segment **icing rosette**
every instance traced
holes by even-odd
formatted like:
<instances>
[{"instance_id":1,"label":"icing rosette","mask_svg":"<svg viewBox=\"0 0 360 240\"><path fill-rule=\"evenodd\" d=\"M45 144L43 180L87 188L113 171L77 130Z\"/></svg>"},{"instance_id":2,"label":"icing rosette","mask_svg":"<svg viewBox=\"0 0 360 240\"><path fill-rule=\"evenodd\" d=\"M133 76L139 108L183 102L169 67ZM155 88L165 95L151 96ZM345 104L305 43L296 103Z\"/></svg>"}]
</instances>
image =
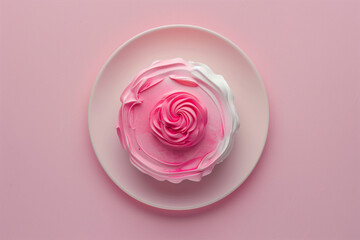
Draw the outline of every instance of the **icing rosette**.
<instances>
[{"instance_id":1,"label":"icing rosette","mask_svg":"<svg viewBox=\"0 0 360 240\"><path fill-rule=\"evenodd\" d=\"M173 147L189 147L198 143L202 138L207 121L207 110L199 101L195 96L185 92L174 92L163 97L156 105L153 109L150 115L150 124L154 134L163 143Z\"/></svg>"},{"instance_id":2,"label":"icing rosette","mask_svg":"<svg viewBox=\"0 0 360 240\"><path fill-rule=\"evenodd\" d=\"M155 61L151 66L138 73L124 91L120 98L122 104L120 108L117 129L118 136L124 149L128 151L131 163L140 171L162 181L167 180L173 183L178 183L186 179L194 181L200 181L202 177L211 173L215 165L223 161L229 154L232 148L234 135L239 126L239 119L233 103L233 96L227 83L221 75L216 74L205 64L184 60L180 58Z\"/></svg>"}]
</instances>

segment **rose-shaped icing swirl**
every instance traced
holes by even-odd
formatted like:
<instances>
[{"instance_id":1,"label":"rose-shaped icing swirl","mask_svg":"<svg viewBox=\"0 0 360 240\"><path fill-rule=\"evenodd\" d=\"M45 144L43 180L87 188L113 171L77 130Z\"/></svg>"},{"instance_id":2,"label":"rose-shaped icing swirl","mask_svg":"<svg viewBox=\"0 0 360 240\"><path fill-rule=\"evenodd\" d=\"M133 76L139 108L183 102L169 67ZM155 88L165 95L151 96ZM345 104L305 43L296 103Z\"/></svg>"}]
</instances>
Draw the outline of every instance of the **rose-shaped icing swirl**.
<instances>
[{"instance_id":1,"label":"rose-shaped icing swirl","mask_svg":"<svg viewBox=\"0 0 360 240\"><path fill-rule=\"evenodd\" d=\"M207 110L194 95L184 92L176 92L164 96L154 107L150 114L150 124L154 135L164 144L177 148L194 146L201 140L204 135L204 131L207 121Z\"/></svg>"}]
</instances>

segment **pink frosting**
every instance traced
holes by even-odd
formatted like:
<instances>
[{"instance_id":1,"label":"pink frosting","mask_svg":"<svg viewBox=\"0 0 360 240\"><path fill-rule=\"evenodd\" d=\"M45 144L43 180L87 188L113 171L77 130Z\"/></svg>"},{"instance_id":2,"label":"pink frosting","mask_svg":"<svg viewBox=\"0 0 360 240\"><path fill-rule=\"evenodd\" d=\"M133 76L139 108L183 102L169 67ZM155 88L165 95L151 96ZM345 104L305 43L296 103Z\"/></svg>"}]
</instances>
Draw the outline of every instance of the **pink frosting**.
<instances>
[{"instance_id":1,"label":"pink frosting","mask_svg":"<svg viewBox=\"0 0 360 240\"><path fill-rule=\"evenodd\" d=\"M150 124L154 135L163 143L175 148L190 147L198 143L204 135L204 129L207 122L207 110L196 97L191 94L184 92L174 92L163 97L154 107L150 115Z\"/></svg>"},{"instance_id":2,"label":"pink frosting","mask_svg":"<svg viewBox=\"0 0 360 240\"><path fill-rule=\"evenodd\" d=\"M210 173L216 164L222 161L227 157L231 150L234 133L239 126L239 121L233 103L233 97L229 87L221 75L216 75L205 65L198 63L188 62L180 58L157 61L137 74L121 95L121 105L117 127L117 132L122 145L128 152L131 163L142 172L162 181L167 180L173 183L178 183L185 179L196 181L200 181L202 177Z\"/></svg>"}]
</instances>

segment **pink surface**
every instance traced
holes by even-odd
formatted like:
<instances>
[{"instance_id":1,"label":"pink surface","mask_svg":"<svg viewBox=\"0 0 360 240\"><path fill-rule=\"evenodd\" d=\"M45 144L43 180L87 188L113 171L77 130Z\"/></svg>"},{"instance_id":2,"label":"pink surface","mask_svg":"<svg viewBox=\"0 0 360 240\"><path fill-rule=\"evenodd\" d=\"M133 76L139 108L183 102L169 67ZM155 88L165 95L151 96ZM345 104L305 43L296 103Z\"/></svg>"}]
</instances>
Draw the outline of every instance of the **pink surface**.
<instances>
[{"instance_id":1,"label":"pink surface","mask_svg":"<svg viewBox=\"0 0 360 240\"><path fill-rule=\"evenodd\" d=\"M360 72L358 67L360 62L360 5L359 1L318 1L243 1L224 3L208 1L184 1L180 3L165 1L142 2L128 1L69 1L65 2L31 1L0 1L0 239L143 239L147 238L168 239L181 239L184 232L196 239L343 239L359 239L360 205L360 151L358 147L360 143ZM268 140L262 158L253 173L239 189L219 203L198 210L177 213L151 208L133 200L115 186L102 169L93 152L87 131L87 107L90 91L97 75L109 55L121 44L134 35L149 28L174 23L196 24L216 31L232 40L249 55L262 76L269 96L270 108L270 126Z\"/></svg>"}]
</instances>

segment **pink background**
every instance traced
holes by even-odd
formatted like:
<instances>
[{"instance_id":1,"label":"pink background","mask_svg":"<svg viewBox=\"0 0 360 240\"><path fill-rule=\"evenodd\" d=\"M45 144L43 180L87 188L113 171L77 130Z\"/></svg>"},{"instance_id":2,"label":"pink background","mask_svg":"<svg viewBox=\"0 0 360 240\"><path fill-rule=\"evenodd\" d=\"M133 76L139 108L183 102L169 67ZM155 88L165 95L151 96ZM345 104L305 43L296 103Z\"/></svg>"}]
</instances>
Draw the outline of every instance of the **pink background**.
<instances>
[{"instance_id":1,"label":"pink background","mask_svg":"<svg viewBox=\"0 0 360 240\"><path fill-rule=\"evenodd\" d=\"M360 93L360 1L235 1L231 2L207 1L91 1L85 0L65 1L0 1L0 239L156 239L183 239L184 235L196 239L360 239L360 203ZM195 211L173 212L148 207L130 198L111 182L96 159L90 143L87 127L87 107L91 88L100 69L112 52L132 36L152 27L175 23L194 24L214 30L229 38L247 53L257 67L263 79L269 96L270 108L270 127L268 139L263 155L253 173L243 185L227 198L213 205Z\"/></svg>"}]
</instances>

